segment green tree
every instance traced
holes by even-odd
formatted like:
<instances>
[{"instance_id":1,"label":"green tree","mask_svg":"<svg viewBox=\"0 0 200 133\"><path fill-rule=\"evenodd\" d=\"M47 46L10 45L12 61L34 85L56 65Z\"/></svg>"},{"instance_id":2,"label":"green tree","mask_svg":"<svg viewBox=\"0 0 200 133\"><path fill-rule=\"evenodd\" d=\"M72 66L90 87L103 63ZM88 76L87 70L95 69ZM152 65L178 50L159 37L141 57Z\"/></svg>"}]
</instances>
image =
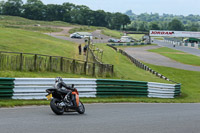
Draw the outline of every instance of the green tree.
<instances>
[{"instance_id":1,"label":"green tree","mask_svg":"<svg viewBox=\"0 0 200 133\"><path fill-rule=\"evenodd\" d=\"M23 4L22 0L9 0L3 4L2 2L2 14L7 15L20 16L22 11L22 6Z\"/></svg>"},{"instance_id":2,"label":"green tree","mask_svg":"<svg viewBox=\"0 0 200 133\"><path fill-rule=\"evenodd\" d=\"M54 20L58 21L62 21L64 16L64 7L62 5L48 4L47 6L46 4L45 16L45 20L52 21L56 21Z\"/></svg>"},{"instance_id":3,"label":"green tree","mask_svg":"<svg viewBox=\"0 0 200 133\"><path fill-rule=\"evenodd\" d=\"M2 13L4 3L4 1L0 1L0 16Z\"/></svg>"},{"instance_id":4,"label":"green tree","mask_svg":"<svg viewBox=\"0 0 200 133\"><path fill-rule=\"evenodd\" d=\"M72 22L72 18L73 14L72 16L72 10L75 9L76 6L74 4L70 3L66 2L68 3L63 3L62 8L63 6L62 14L63 12L63 21L68 22Z\"/></svg>"},{"instance_id":5,"label":"green tree","mask_svg":"<svg viewBox=\"0 0 200 133\"><path fill-rule=\"evenodd\" d=\"M72 23L76 23L80 24L87 25L90 23L91 23L91 19L90 19L92 12L87 6L83 6L83 5L81 6L77 5L79 6L75 6L72 10L70 14L71 14L71 19Z\"/></svg>"},{"instance_id":6,"label":"green tree","mask_svg":"<svg viewBox=\"0 0 200 133\"><path fill-rule=\"evenodd\" d=\"M118 12L117 13L111 14L109 14L109 19L110 17L109 23L110 21L109 26L111 29L115 29L120 30L121 28L124 29L125 25L126 25L130 23L130 18L126 15L122 14Z\"/></svg>"},{"instance_id":7,"label":"green tree","mask_svg":"<svg viewBox=\"0 0 200 133\"><path fill-rule=\"evenodd\" d=\"M170 23L169 21L168 28L170 30L180 31L184 30L184 26L182 22L177 19L173 19Z\"/></svg>"},{"instance_id":8,"label":"green tree","mask_svg":"<svg viewBox=\"0 0 200 133\"><path fill-rule=\"evenodd\" d=\"M96 10L98 11L94 11L93 14L94 19L93 22L94 27L95 26L100 26L105 27L109 24L108 23L106 20L106 13L102 10Z\"/></svg>"},{"instance_id":9,"label":"green tree","mask_svg":"<svg viewBox=\"0 0 200 133\"><path fill-rule=\"evenodd\" d=\"M146 22L142 22L142 20L139 24L138 31L148 31L149 27L148 29L148 23Z\"/></svg>"},{"instance_id":10,"label":"green tree","mask_svg":"<svg viewBox=\"0 0 200 133\"><path fill-rule=\"evenodd\" d=\"M27 0L27 2L23 7L24 9L23 16L30 19L39 20L45 20L45 12L46 6L41 2L43 1L37 0Z\"/></svg>"},{"instance_id":11,"label":"green tree","mask_svg":"<svg viewBox=\"0 0 200 133\"><path fill-rule=\"evenodd\" d=\"M186 30L189 31L198 31L200 27L200 24L197 22L188 22L188 23L185 27Z\"/></svg>"},{"instance_id":12,"label":"green tree","mask_svg":"<svg viewBox=\"0 0 200 133\"><path fill-rule=\"evenodd\" d=\"M132 31L137 31L138 25L137 21L132 21L131 24L128 25L126 29Z\"/></svg>"},{"instance_id":13,"label":"green tree","mask_svg":"<svg viewBox=\"0 0 200 133\"><path fill-rule=\"evenodd\" d=\"M130 19L127 15L123 15L121 19L122 19L121 22L122 20L121 24L122 23L123 30L126 28L124 27L131 23Z\"/></svg>"},{"instance_id":14,"label":"green tree","mask_svg":"<svg viewBox=\"0 0 200 133\"><path fill-rule=\"evenodd\" d=\"M160 28L157 22L150 22L149 27L150 30L160 30Z\"/></svg>"},{"instance_id":15,"label":"green tree","mask_svg":"<svg viewBox=\"0 0 200 133\"><path fill-rule=\"evenodd\" d=\"M168 30L168 22L164 21L160 21L158 22L159 24L160 30Z\"/></svg>"}]
</instances>

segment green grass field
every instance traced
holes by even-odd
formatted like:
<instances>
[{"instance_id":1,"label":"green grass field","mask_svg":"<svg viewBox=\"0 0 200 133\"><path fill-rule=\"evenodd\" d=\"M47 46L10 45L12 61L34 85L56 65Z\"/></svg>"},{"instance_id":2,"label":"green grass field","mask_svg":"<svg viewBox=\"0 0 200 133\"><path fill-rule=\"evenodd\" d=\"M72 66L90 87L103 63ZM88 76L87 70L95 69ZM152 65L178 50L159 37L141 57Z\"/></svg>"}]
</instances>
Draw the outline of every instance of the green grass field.
<instances>
[{"instance_id":1,"label":"green grass field","mask_svg":"<svg viewBox=\"0 0 200 133\"><path fill-rule=\"evenodd\" d=\"M12 16L0 15L0 24L5 25L34 25L38 24L46 26L50 25L53 26L70 26L73 24L65 23L67 22L57 21L42 21L32 20L20 17L14 16Z\"/></svg>"},{"instance_id":2,"label":"green grass field","mask_svg":"<svg viewBox=\"0 0 200 133\"><path fill-rule=\"evenodd\" d=\"M130 36L134 39L138 40L142 40L142 37L145 35L143 34L128 34L128 36Z\"/></svg>"},{"instance_id":3,"label":"green grass field","mask_svg":"<svg viewBox=\"0 0 200 133\"><path fill-rule=\"evenodd\" d=\"M83 58L78 55L78 48L77 50L78 44L71 42L54 38L47 35L46 35L36 32L27 31L18 29L6 28L0 28L0 51L19 52L30 53L43 54L55 56L62 56L72 58L77 58L75 59Z\"/></svg>"},{"instance_id":4,"label":"green grass field","mask_svg":"<svg viewBox=\"0 0 200 133\"><path fill-rule=\"evenodd\" d=\"M36 31L44 33L51 32L58 32L62 30L58 28L55 27L59 26L57 27L67 26L71 26L73 25L65 22L59 21L42 21L30 20L25 18L13 16L10 16L0 15L0 27L8 28L12 28L21 29L32 31Z\"/></svg>"},{"instance_id":5,"label":"green grass field","mask_svg":"<svg viewBox=\"0 0 200 133\"><path fill-rule=\"evenodd\" d=\"M155 37L152 39L160 40L164 40L164 38L162 37Z\"/></svg>"},{"instance_id":6,"label":"green grass field","mask_svg":"<svg viewBox=\"0 0 200 133\"><path fill-rule=\"evenodd\" d=\"M90 26L78 26L80 27L76 27L70 30L69 29L69 33L80 32L92 32L99 29L100 30L105 28L100 27Z\"/></svg>"},{"instance_id":7,"label":"green grass field","mask_svg":"<svg viewBox=\"0 0 200 133\"><path fill-rule=\"evenodd\" d=\"M180 51L171 49L166 47L163 47L161 48L149 50L148 51L157 53L172 59L178 62L182 63L196 66L200 66L200 57L193 55Z\"/></svg>"},{"instance_id":8,"label":"green grass field","mask_svg":"<svg viewBox=\"0 0 200 133\"><path fill-rule=\"evenodd\" d=\"M53 78L57 77L68 78L94 78L94 77L83 75L73 74L69 73L57 72L27 72L21 71L23 72L19 71L12 71L6 70L8 71L0 71L0 77L12 77L19 78L23 77L30 78Z\"/></svg>"},{"instance_id":9,"label":"green grass field","mask_svg":"<svg viewBox=\"0 0 200 133\"><path fill-rule=\"evenodd\" d=\"M103 31L102 29L102 34L104 34L104 35L116 38L120 39L121 37L122 35L123 37L123 33L118 31L108 29L104 29Z\"/></svg>"},{"instance_id":10,"label":"green grass field","mask_svg":"<svg viewBox=\"0 0 200 133\"><path fill-rule=\"evenodd\" d=\"M188 103L196 102L200 102L200 72L190 71L178 69L166 67L160 66L150 65L152 64L146 64L154 70L159 72L166 76L172 80L176 80L174 81L178 82L182 84L181 92L182 90L182 96L179 98L173 100L171 101L178 102L190 102Z\"/></svg>"}]
</instances>

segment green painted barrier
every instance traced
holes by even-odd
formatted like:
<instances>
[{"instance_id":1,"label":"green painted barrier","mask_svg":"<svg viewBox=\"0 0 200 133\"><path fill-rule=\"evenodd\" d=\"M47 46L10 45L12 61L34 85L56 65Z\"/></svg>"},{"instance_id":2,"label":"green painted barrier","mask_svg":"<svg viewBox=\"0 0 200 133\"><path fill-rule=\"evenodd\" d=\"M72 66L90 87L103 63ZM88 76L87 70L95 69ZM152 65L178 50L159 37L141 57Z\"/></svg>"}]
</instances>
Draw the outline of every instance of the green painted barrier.
<instances>
[{"instance_id":1,"label":"green painted barrier","mask_svg":"<svg viewBox=\"0 0 200 133\"><path fill-rule=\"evenodd\" d=\"M134 45L138 45L138 43L134 43Z\"/></svg>"},{"instance_id":2,"label":"green painted barrier","mask_svg":"<svg viewBox=\"0 0 200 133\"><path fill-rule=\"evenodd\" d=\"M138 81L122 80L117 80L101 79L97 79L96 84L97 82L97 87L96 89L97 93L97 97L102 97L119 96L126 96L124 97L131 96L140 96L147 97L148 93L148 89L147 82Z\"/></svg>"},{"instance_id":3,"label":"green painted barrier","mask_svg":"<svg viewBox=\"0 0 200 133\"><path fill-rule=\"evenodd\" d=\"M0 78L0 99L10 98L9 99L13 96L14 90L13 92L14 84L14 80L16 79L12 78Z\"/></svg>"}]
</instances>

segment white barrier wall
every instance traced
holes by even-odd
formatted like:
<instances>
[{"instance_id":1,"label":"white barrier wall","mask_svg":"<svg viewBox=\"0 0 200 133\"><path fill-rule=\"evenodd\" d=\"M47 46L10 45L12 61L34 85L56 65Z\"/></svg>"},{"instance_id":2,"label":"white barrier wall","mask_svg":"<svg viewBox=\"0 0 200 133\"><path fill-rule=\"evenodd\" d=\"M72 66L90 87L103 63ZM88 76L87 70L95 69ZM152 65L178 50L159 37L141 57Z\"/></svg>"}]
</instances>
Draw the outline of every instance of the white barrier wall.
<instances>
[{"instance_id":1,"label":"white barrier wall","mask_svg":"<svg viewBox=\"0 0 200 133\"><path fill-rule=\"evenodd\" d=\"M15 86L13 90L14 92L13 99L45 99L46 91L46 89L51 88L52 88L55 82L55 78L16 78L14 82ZM74 84L74 86L79 92L80 97L96 97L96 79L85 79L77 78L79 79L71 78L63 78L63 80L67 85L71 85Z\"/></svg>"},{"instance_id":2,"label":"white barrier wall","mask_svg":"<svg viewBox=\"0 0 200 133\"><path fill-rule=\"evenodd\" d=\"M164 40L164 42L166 42L180 46L188 47L193 48L199 49L200 48L200 44L196 43L192 43L194 44L190 43L186 43L188 44L186 46L185 43L181 42L179 42L168 40Z\"/></svg>"}]
</instances>

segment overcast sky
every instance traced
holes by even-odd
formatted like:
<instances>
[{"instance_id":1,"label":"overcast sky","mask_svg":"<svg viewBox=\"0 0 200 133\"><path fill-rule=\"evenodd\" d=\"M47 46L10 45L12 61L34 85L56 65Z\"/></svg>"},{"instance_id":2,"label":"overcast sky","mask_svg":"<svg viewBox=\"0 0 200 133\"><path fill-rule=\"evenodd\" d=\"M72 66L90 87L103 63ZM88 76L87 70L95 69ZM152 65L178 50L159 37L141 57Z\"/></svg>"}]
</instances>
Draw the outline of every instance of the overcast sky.
<instances>
[{"instance_id":1,"label":"overcast sky","mask_svg":"<svg viewBox=\"0 0 200 133\"><path fill-rule=\"evenodd\" d=\"M40 0L45 4L61 4L65 2L68 2L73 3L77 5L85 5L89 7L90 9L97 10L99 9L110 12L121 12L123 13L127 11L128 10L132 10L134 14L147 13L157 13L162 14L164 13L178 15L187 15L191 14L196 15L200 15L200 0ZM26 0L24 0L22 1L26 2Z\"/></svg>"}]
</instances>

